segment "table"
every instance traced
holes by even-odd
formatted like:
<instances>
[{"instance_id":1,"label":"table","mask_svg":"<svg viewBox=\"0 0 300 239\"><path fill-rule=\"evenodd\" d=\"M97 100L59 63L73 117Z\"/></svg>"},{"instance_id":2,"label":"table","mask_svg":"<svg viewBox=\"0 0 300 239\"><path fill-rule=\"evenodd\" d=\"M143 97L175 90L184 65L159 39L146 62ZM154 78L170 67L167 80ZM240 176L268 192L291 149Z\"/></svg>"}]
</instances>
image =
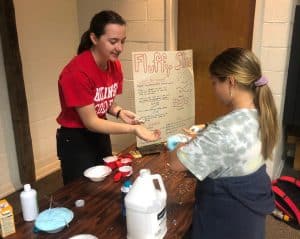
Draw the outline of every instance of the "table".
<instances>
[{"instance_id":1,"label":"table","mask_svg":"<svg viewBox=\"0 0 300 239\"><path fill-rule=\"evenodd\" d=\"M53 207L58 206L66 207L74 212L74 217L69 226L59 232L53 234L49 234L44 232L34 233L33 228L34 222L24 222L20 214L15 216L16 222L16 233L6 238L8 239L23 238L50 238L61 239L68 238L77 234L92 234L96 236L100 239L120 239L126 238L126 219L122 218L121 213L121 194L120 190L122 182L114 182L113 178L115 171L101 182L93 182L88 179L83 177L61 188L53 194ZM133 175L129 178L133 181L139 174L139 170L143 168L149 168L152 174L157 173L162 176L167 192L167 233L164 239L172 239L181 238L188 229L191 223L194 200L194 193L196 181L188 172L175 172L170 169L168 165L168 153L165 151L158 154L148 155L141 158L133 160ZM46 199L39 202L40 211L49 208L49 203ZM81 208L76 207L74 203L78 199L85 199L85 206ZM126 153L135 148L131 147L121 153Z\"/></svg>"}]
</instances>

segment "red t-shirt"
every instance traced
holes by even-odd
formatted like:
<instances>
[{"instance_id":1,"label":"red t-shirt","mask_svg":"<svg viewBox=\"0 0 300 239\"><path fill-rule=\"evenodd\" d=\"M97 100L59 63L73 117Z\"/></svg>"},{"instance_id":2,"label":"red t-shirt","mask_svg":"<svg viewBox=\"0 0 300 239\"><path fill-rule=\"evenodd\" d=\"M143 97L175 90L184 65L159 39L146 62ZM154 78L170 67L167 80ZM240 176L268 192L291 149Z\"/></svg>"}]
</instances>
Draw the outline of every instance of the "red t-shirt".
<instances>
[{"instance_id":1,"label":"red t-shirt","mask_svg":"<svg viewBox=\"0 0 300 239\"><path fill-rule=\"evenodd\" d=\"M57 122L64 127L75 128L85 128L75 108L87 105L94 103L96 113L99 118L105 118L108 110L112 104L116 95L122 93L123 76L120 61L109 61L107 70L103 71L98 67L92 55L91 51L87 50L73 58L65 67L60 75L58 83L59 93L61 108L61 112L57 118Z\"/></svg>"}]
</instances>

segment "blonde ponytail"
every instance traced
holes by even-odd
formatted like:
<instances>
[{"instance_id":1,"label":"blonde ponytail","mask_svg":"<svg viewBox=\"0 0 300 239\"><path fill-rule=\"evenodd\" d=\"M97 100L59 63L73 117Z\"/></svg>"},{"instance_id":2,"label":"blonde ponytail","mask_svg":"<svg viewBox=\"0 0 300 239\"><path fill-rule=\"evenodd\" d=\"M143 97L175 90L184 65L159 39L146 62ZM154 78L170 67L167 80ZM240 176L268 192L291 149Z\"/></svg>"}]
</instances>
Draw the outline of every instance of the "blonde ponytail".
<instances>
[{"instance_id":1,"label":"blonde ponytail","mask_svg":"<svg viewBox=\"0 0 300 239\"><path fill-rule=\"evenodd\" d=\"M228 48L216 57L212 62L209 67L210 74L217 77L221 82L226 80L228 76L233 76L239 85L250 92L252 92L254 97L254 103L259 115L260 139L261 137L262 148L261 152L264 159L271 158L273 149L275 146L278 139L279 131L277 117L277 113L273 97L270 89L267 84L268 80L264 77L262 75L260 64L258 59L250 50L241 48Z\"/></svg>"},{"instance_id":2,"label":"blonde ponytail","mask_svg":"<svg viewBox=\"0 0 300 239\"><path fill-rule=\"evenodd\" d=\"M265 159L271 158L273 149L275 146L278 139L279 131L276 106L270 89L267 84L262 86L256 87L255 92L254 103L258 111L259 115L260 134L262 145L262 154Z\"/></svg>"}]
</instances>

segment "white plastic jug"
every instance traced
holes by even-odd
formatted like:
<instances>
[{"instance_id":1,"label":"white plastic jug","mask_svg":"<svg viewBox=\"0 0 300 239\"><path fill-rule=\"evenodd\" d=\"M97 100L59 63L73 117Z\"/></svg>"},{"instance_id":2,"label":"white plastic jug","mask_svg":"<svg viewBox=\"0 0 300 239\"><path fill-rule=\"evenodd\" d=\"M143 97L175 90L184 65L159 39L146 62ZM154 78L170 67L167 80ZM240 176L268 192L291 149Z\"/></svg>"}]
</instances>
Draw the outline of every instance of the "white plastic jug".
<instances>
[{"instance_id":1,"label":"white plastic jug","mask_svg":"<svg viewBox=\"0 0 300 239\"><path fill-rule=\"evenodd\" d=\"M167 227L166 220L167 222L166 211L166 200L167 196L163 181L159 174L151 174L149 169L141 169L139 177L136 179L127 195L125 197L126 216L127 232L127 239L162 239L167 231ZM154 180L157 180L160 188L158 189L155 187Z\"/></svg>"}]
</instances>

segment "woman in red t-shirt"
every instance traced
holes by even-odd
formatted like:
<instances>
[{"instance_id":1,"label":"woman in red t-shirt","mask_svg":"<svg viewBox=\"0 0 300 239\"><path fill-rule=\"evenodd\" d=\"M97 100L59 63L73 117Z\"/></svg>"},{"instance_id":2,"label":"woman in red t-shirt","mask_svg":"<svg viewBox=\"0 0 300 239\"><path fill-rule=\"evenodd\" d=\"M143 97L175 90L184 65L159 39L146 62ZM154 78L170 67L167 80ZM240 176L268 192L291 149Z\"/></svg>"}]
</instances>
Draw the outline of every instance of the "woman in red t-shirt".
<instances>
[{"instance_id":1,"label":"woman in red t-shirt","mask_svg":"<svg viewBox=\"0 0 300 239\"><path fill-rule=\"evenodd\" d=\"M154 141L160 138L159 130L151 131L140 125L136 119L136 115L131 111L123 109L114 102L115 96L122 93L123 75L120 62L117 57L122 52L126 37L125 31L126 23L120 15L112 11L102 11L94 16L91 21L89 30L83 33L77 54L65 67L60 75L58 83L61 108L61 112L56 120L61 126L57 132L57 151L61 164L63 179L65 184L81 176L84 170L92 166L103 163L102 158L113 154L109 134L118 134L131 133L146 141ZM106 112L117 117L125 123L118 123L106 120Z\"/></svg>"}]
</instances>

